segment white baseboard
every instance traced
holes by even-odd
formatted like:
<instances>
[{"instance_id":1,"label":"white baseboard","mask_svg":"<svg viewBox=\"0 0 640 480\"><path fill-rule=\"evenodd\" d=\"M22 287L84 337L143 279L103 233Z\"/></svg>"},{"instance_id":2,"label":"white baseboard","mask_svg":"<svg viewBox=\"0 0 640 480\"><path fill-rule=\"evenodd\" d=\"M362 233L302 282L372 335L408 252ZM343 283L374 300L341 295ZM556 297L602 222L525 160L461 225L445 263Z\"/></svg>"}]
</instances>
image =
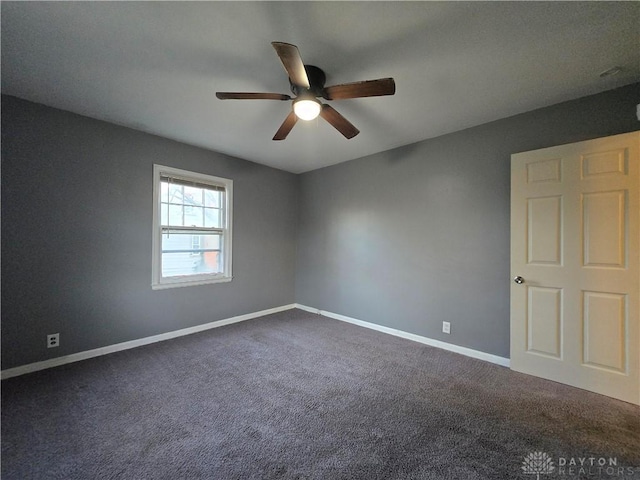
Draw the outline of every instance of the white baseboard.
<instances>
[{"instance_id":1,"label":"white baseboard","mask_svg":"<svg viewBox=\"0 0 640 480\"><path fill-rule=\"evenodd\" d=\"M158 342L191 334L200 332L211 329L256 318L275 313L296 308L296 304L291 304L229 318L174 331L125 342L76 353L47 360L28 364L0 371L0 378L5 379L54 367L87 359Z\"/></svg>"},{"instance_id":2,"label":"white baseboard","mask_svg":"<svg viewBox=\"0 0 640 480\"><path fill-rule=\"evenodd\" d=\"M310 313L319 314L321 314L321 310L303 305L299 304L295 304L295 308L300 309L306 311Z\"/></svg>"},{"instance_id":3,"label":"white baseboard","mask_svg":"<svg viewBox=\"0 0 640 480\"><path fill-rule=\"evenodd\" d=\"M299 304L294 304L296 308L312 313L319 314L331 318L360 326L403 338L446 350L506 367L510 367L510 360L507 358L468 348L433 339L391 328L375 324L338 314L314 308Z\"/></svg>"},{"instance_id":4,"label":"white baseboard","mask_svg":"<svg viewBox=\"0 0 640 480\"><path fill-rule=\"evenodd\" d=\"M0 378L5 379L91 358L179 337L231 324L236 323L295 308L334 319L350 323L450 351L503 366L509 367L510 361L506 358L429 338L345 316L299 304L291 304L233 317L161 334L90 350L7 369L0 372Z\"/></svg>"}]
</instances>

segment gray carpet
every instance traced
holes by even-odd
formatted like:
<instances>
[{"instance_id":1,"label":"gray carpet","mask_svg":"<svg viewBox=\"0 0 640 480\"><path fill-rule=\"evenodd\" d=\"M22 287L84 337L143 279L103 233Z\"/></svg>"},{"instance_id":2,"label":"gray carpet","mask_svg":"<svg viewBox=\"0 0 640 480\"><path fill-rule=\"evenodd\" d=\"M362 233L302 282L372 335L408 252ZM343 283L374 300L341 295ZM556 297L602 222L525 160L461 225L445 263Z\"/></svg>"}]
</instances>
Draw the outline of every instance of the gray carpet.
<instances>
[{"instance_id":1,"label":"gray carpet","mask_svg":"<svg viewBox=\"0 0 640 480\"><path fill-rule=\"evenodd\" d=\"M553 473L539 475L540 479L615 478L604 471L558 471L559 458L614 457L626 478L640 478L640 458L640 409L629 404L514 372L498 366L298 310L290 311L8 380L2 381L2 479L367 479L537 479L522 470L524 457L533 451L547 452L556 466Z\"/></svg>"}]
</instances>

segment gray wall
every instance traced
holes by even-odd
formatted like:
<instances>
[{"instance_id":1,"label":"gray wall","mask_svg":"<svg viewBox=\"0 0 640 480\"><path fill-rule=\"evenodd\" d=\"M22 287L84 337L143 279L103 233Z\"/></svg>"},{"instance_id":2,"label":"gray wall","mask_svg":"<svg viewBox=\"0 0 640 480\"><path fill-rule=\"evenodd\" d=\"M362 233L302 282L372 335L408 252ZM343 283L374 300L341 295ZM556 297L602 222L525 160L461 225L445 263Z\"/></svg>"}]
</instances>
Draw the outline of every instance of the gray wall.
<instances>
[{"instance_id":1,"label":"gray wall","mask_svg":"<svg viewBox=\"0 0 640 480\"><path fill-rule=\"evenodd\" d=\"M2 96L2 369L179 329L294 302L294 287L298 178L292 174L11 97ZM151 291L152 165L156 163L234 179L233 281L229 283ZM46 333L61 333L61 347L46 349Z\"/></svg>"},{"instance_id":2,"label":"gray wall","mask_svg":"<svg viewBox=\"0 0 640 480\"><path fill-rule=\"evenodd\" d=\"M260 165L3 95L2 101L2 369L296 302L502 356L509 356L509 166L511 153L637 130L635 106L640 100L640 85L636 84L297 176ZM156 163L234 179L234 279L231 283L151 291L151 164ZM61 332L61 347L46 349L46 334ZM452 335L441 334L441 321L452 321Z\"/></svg>"},{"instance_id":3,"label":"gray wall","mask_svg":"<svg viewBox=\"0 0 640 480\"><path fill-rule=\"evenodd\" d=\"M296 299L298 303L505 357L509 357L509 262L510 154L640 129L634 107L640 100L640 84L630 86L535 111L301 175L296 286ZM441 334L442 320L451 322L451 335Z\"/></svg>"}]
</instances>

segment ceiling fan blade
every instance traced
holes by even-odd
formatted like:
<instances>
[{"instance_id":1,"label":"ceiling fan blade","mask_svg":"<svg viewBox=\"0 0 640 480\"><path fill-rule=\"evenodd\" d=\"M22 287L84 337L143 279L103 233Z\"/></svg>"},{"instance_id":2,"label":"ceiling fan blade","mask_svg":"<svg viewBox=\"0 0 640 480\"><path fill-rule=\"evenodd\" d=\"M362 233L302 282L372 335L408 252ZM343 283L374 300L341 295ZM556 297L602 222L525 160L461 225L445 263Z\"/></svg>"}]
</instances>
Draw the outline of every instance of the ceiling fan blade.
<instances>
[{"instance_id":1,"label":"ceiling fan blade","mask_svg":"<svg viewBox=\"0 0 640 480\"><path fill-rule=\"evenodd\" d=\"M297 117L293 111L291 111L282 124L274 136L272 140L284 140L290 132L297 121Z\"/></svg>"},{"instance_id":2,"label":"ceiling fan blade","mask_svg":"<svg viewBox=\"0 0 640 480\"><path fill-rule=\"evenodd\" d=\"M324 104L319 115L329 123L348 139L355 137L360 131L344 117L333 108L331 106Z\"/></svg>"},{"instance_id":3,"label":"ceiling fan blade","mask_svg":"<svg viewBox=\"0 0 640 480\"><path fill-rule=\"evenodd\" d=\"M295 45L281 42L272 42L272 45L276 51L289 77L294 85L301 86L308 89L310 86L303 62L298 49Z\"/></svg>"},{"instance_id":4,"label":"ceiling fan blade","mask_svg":"<svg viewBox=\"0 0 640 480\"><path fill-rule=\"evenodd\" d=\"M332 100L356 98L376 96L383 96L395 94L395 82L393 78L384 78L382 79L356 82L336 85L325 88L323 96L328 100Z\"/></svg>"},{"instance_id":5,"label":"ceiling fan blade","mask_svg":"<svg viewBox=\"0 0 640 480\"><path fill-rule=\"evenodd\" d=\"M255 99L278 100L291 100L290 96L285 94L271 93L258 93L236 92L216 92L216 97L221 100L234 99Z\"/></svg>"}]
</instances>

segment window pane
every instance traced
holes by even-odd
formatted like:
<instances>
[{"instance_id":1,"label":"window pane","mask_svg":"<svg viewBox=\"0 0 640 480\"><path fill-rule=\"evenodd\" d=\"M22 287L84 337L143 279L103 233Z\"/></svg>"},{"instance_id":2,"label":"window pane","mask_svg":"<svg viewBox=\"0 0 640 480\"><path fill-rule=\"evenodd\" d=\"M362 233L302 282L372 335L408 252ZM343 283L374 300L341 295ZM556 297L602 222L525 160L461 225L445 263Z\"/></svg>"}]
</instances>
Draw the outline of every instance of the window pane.
<instances>
[{"instance_id":1,"label":"window pane","mask_svg":"<svg viewBox=\"0 0 640 480\"><path fill-rule=\"evenodd\" d=\"M166 182L162 182L161 185L161 202L167 202L168 200L168 185Z\"/></svg>"},{"instance_id":2,"label":"window pane","mask_svg":"<svg viewBox=\"0 0 640 480\"><path fill-rule=\"evenodd\" d=\"M213 274L222 272L219 260L219 252L205 252L193 255L186 253L162 253L162 277L168 277L201 274Z\"/></svg>"},{"instance_id":3,"label":"window pane","mask_svg":"<svg viewBox=\"0 0 640 480\"><path fill-rule=\"evenodd\" d=\"M168 225L168 204L166 203L161 203L160 208L161 225Z\"/></svg>"},{"instance_id":4,"label":"window pane","mask_svg":"<svg viewBox=\"0 0 640 480\"><path fill-rule=\"evenodd\" d=\"M203 203L203 189L199 188L189 187L184 187L184 204L189 205L201 206Z\"/></svg>"},{"instance_id":5,"label":"window pane","mask_svg":"<svg viewBox=\"0 0 640 480\"><path fill-rule=\"evenodd\" d=\"M203 215L204 215L202 207L193 207L185 206L185 213L184 220L185 226L197 226L199 227L204 226Z\"/></svg>"},{"instance_id":6,"label":"window pane","mask_svg":"<svg viewBox=\"0 0 640 480\"><path fill-rule=\"evenodd\" d=\"M189 253L193 253L193 246L194 242L193 237L198 237L201 245L201 249L219 249L221 244L221 234L213 232L203 231L201 230L196 232L175 230L162 233L162 252L173 251L183 251Z\"/></svg>"},{"instance_id":7,"label":"window pane","mask_svg":"<svg viewBox=\"0 0 640 480\"><path fill-rule=\"evenodd\" d=\"M220 250L221 246L221 235L201 235L202 243L202 248L207 249Z\"/></svg>"},{"instance_id":8,"label":"window pane","mask_svg":"<svg viewBox=\"0 0 640 480\"><path fill-rule=\"evenodd\" d=\"M206 227L223 228L223 225L221 225L221 210L217 209L209 208L205 208L204 211L205 218L204 219L204 226Z\"/></svg>"},{"instance_id":9,"label":"window pane","mask_svg":"<svg viewBox=\"0 0 640 480\"><path fill-rule=\"evenodd\" d=\"M206 273L221 273L221 238L219 234L180 232L173 231L168 234L164 233L162 237L162 277L199 274Z\"/></svg>"},{"instance_id":10,"label":"window pane","mask_svg":"<svg viewBox=\"0 0 640 480\"><path fill-rule=\"evenodd\" d=\"M169 204L169 225L183 226L183 208L181 205L177 205Z\"/></svg>"},{"instance_id":11,"label":"window pane","mask_svg":"<svg viewBox=\"0 0 640 480\"><path fill-rule=\"evenodd\" d=\"M183 195L182 193L183 187L178 185L172 184L168 184L168 197L169 202L174 203L183 203Z\"/></svg>"},{"instance_id":12,"label":"window pane","mask_svg":"<svg viewBox=\"0 0 640 480\"><path fill-rule=\"evenodd\" d=\"M221 198L222 192L216 191L205 190L204 194L205 196L205 207L211 207L220 208L221 204Z\"/></svg>"}]
</instances>

